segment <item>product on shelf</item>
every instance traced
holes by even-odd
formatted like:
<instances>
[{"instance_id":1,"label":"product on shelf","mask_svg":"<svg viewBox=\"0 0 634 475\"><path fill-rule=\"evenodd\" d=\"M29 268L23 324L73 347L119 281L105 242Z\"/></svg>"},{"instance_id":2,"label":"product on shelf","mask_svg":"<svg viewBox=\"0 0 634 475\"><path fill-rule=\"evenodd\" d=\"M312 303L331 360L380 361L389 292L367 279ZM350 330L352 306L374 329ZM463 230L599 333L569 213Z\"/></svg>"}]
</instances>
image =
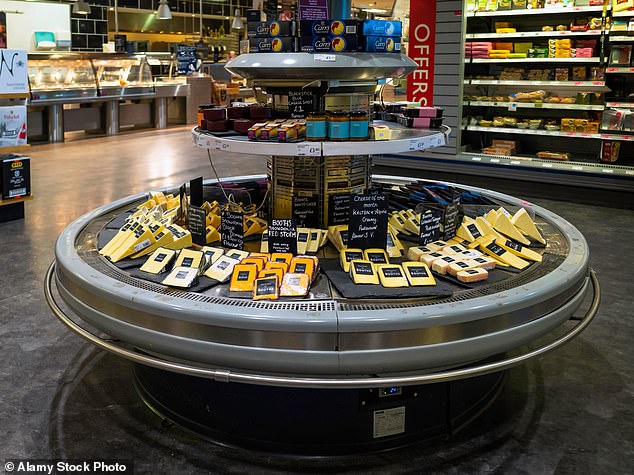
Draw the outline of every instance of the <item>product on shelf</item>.
<instances>
[{"instance_id":1,"label":"product on shelf","mask_svg":"<svg viewBox=\"0 0 634 475\"><path fill-rule=\"evenodd\" d=\"M163 248L158 248L139 269L143 272L146 272L150 274L160 274L166 271L171 265L176 255L176 251Z\"/></svg>"},{"instance_id":2,"label":"product on shelf","mask_svg":"<svg viewBox=\"0 0 634 475\"><path fill-rule=\"evenodd\" d=\"M382 286L386 288L391 288L408 287L409 283L401 265L397 264L380 264L375 266L379 277L379 281Z\"/></svg>"},{"instance_id":3,"label":"product on shelf","mask_svg":"<svg viewBox=\"0 0 634 475\"><path fill-rule=\"evenodd\" d=\"M263 276L255 280L253 290L253 300L278 300L280 293L279 286L280 278L275 274L274 276Z\"/></svg>"},{"instance_id":4,"label":"product on shelf","mask_svg":"<svg viewBox=\"0 0 634 475\"><path fill-rule=\"evenodd\" d=\"M198 269L190 267L174 267L165 279L161 283L168 286L182 288L189 288L196 284L198 280Z\"/></svg>"},{"instance_id":5,"label":"product on shelf","mask_svg":"<svg viewBox=\"0 0 634 475\"><path fill-rule=\"evenodd\" d=\"M287 37L291 37L296 35L296 21L283 21L273 20L275 21L261 22L247 22L247 37L252 38L264 38Z\"/></svg>"},{"instance_id":6,"label":"product on shelf","mask_svg":"<svg viewBox=\"0 0 634 475\"><path fill-rule=\"evenodd\" d=\"M488 272L481 268L472 268L474 269L463 270L457 273L456 277L460 282L469 283L477 282L489 279L488 278Z\"/></svg>"},{"instance_id":7,"label":"product on shelf","mask_svg":"<svg viewBox=\"0 0 634 475\"><path fill-rule=\"evenodd\" d=\"M599 158L601 162L608 163L613 163L617 161L619 157L621 143L618 141L607 140L602 142Z\"/></svg>"},{"instance_id":8,"label":"product on shelf","mask_svg":"<svg viewBox=\"0 0 634 475\"><path fill-rule=\"evenodd\" d=\"M364 284L379 285L379 278L376 271L375 264L368 260L354 260L350 262L350 276L355 284Z\"/></svg>"},{"instance_id":9,"label":"product on shelf","mask_svg":"<svg viewBox=\"0 0 634 475\"><path fill-rule=\"evenodd\" d=\"M307 273L285 273L280 289L280 296L285 297L302 297L307 295L310 288L311 278Z\"/></svg>"},{"instance_id":10,"label":"product on shelf","mask_svg":"<svg viewBox=\"0 0 634 475\"><path fill-rule=\"evenodd\" d=\"M230 277L232 273L235 266L240 263L240 259L233 258L226 254L227 255L222 256L205 271L204 275L209 278L214 279L220 282L226 282Z\"/></svg>"},{"instance_id":11,"label":"product on shelf","mask_svg":"<svg viewBox=\"0 0 634 475\"><path fill-rule=\"evenodd\" d=\"M436 282L428 266L420 262L408 261L410 262L403 262L402 267L409 284L411 287L420 286L435 286Z\"/></svg>"}]
</instances>

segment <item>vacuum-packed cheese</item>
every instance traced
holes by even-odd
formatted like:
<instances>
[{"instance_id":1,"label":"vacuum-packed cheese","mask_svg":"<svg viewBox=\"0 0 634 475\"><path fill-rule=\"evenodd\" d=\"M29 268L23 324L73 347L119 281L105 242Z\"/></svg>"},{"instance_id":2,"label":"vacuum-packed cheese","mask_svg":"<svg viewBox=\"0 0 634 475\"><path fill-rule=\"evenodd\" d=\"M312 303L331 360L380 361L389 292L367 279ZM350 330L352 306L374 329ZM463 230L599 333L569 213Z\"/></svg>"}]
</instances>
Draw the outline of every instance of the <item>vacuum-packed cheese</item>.
<instances>
[{"instance_id":1,"label":"vacuum-packed cheese","mask_svg":"<svg viewBox=\"0 0 634 475\"><path fill-rule=\"evenodd\" d=\"M488 273L486 270L479 268L470 269L461 271L457 273L457 279L462 282L469 283L481 281L488 279Z\"/></svg>"},{"instance_id":2,"label":"vacuum-packed cheese","mask_svg":"<svg viewBox=\"0 0 634 475\"><path fill-rule=\"evenodd\" d=\"M403 269L410 286L431 286L436 285L435 279L431 273L428 266L420 262L404 262L402 265Z\"/></svg>"}]
</instances>

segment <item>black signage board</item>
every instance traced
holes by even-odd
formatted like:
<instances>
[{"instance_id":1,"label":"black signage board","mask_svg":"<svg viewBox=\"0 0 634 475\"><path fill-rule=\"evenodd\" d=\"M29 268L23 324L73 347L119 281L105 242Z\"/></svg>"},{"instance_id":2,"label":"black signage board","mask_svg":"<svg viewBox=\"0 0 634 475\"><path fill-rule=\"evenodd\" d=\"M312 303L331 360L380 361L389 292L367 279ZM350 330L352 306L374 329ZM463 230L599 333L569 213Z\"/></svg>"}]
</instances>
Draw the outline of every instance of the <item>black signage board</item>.
<instances>
[{"instance_id":1,"label":"black signage board","mask_svg":"<svg viewBox=\"0 0 634 475\"><path fill-rule=\"evenodd\" d=\"M317 194L312 194L308 196L293 196L293 217L299 227L316 228L318 227L319 198Z\"/></svg>"},{"instance_id":2,"label":"black signage board","mask_svg":"<svg viewBox=\"0 0 634 475\"><path fill-rule=\"evenodd\" d=\"M338 194L329 196L328 219L328 224L329 226L348 223L350 208L350 194Z\"/></svg>"},{"instance_id":3,"label":"black signage board","mask_svg":"<svg viewBox=\"0 0 634 475\"><path fill-rule=\"evenodd\" d=\"M307 117L309 113L318 111L319 103L319 97L313 90L290 90L288 93L288 101L289 115L291 119L303 119Z\"/></svg>"},{"instance_id":4,"label":"black signage board","mask_svg":"<svg viewBox=\"0 0 634 475\"><path fill-rule=\"evenodd\" d=\"M180 207L177 214L176 222L180 224L187 222L187 215L188 203L186 191L187 186L184 184L179 187L179 195Z\"/></svg>"},{"instance_id":5,"label":"black signage board","mask_svg":"<svg viewBox=\"0 0 634 475\"><path fill-rule=\"evenodd\" d=\"M203 203L203 179L201 176L190 181L190 205L198 207L201 207Z\"/></svg>"},{"instance_id":6,"label":"black signage board","mask_svg":"<svg viewBox=\"0 0 634 475\"><path fill-rule=\"evenodd\" d=\"M197 206L189 206L187 218L187 226L192 236L193 243L202 246L206 246L206 212L204 209Z\"/></svg>"},{"instance_id":7,"label":"black signage board","mask_svg":"<svg viewBox=\"0 0 634 475\"><path fill-rule=\"evenodd\" d=\"M429 208L427 207L423 209L421 216L419 236L419 244L423 246L432 242L439 240L441 235L441 228L443 220L444 212L441 208Z\"/></svg>"},{"instance_id":8,"label":"black signage board","mask_svg":"<svg viewBox=\"0 0 634 475\"><path fill-rule=\"evenodd\" d=\"M462 207L459 201L454 201L445 207L443 222L443 240L447 241L455 236L457 229L460 225L463 216Z\"/></svg>"},{"instance_id":9,"label":"black signage board","mask_svg":"<svg viewBox=\"0 0 634 475\"><path fill-rule=\"evenodd\" d=\"M242 250L244 246L244 220L242 213L226 210L221 211L221 228L220 230L222 246L229 248L238 249Z\"/></svg>"},{"instance_id":10,"label":"black signage board","mask_svg":"<svg viewBox=\"0 0 634 475\"><path fill-rule=\"evenodd\" d=\"M268 227L268 245L270 253L291 253L295 256L297 253L297 233L296 224L294 219L270 219Z\"/></svg>"},{"instance_id":11,"label":"black signage board","mask_svg":"<svg viewBox=\"0 0 634 475\"><path fill-rule=\"evenodd\" d=\"M354 194L350 196L350 205L348 235L348 246L354 248L378 248L385 249L387 241L388 215L389 207L387 198L384 194L373 193L371 194Z\"/></svg>"}]
</instances>

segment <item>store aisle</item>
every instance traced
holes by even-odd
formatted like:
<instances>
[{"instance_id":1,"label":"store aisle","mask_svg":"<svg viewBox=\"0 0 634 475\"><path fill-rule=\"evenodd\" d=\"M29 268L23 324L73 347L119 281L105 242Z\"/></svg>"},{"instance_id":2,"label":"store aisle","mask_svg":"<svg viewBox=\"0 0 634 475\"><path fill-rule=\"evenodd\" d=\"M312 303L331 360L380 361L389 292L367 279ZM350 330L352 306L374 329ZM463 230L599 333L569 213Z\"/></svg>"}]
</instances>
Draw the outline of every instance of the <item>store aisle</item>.
<instances>
[{"instance_id":1,"label":"store aisle","mask_svg":"<svg viewBox=\"0 0 634 475\"><path fill-rule=\"evenodd\" d=\"M184 182L196 176L213 177L205 151L194 148L188 128L179 128L33 147L32 166L34 200L28 203L26 220L0 224L0 340L2 355L0 369L0 424L3 430L1 458L41 458L134 460L137 473L217 473L320 472L343 470L356 473L481 473L630 473L634 448L634 354L630 346L634 333L634 284L629 266L633 249L634 212L545 200L536 201L574 223L586 235L603 289L604 302L595 323L579 338L550 356L510 372L509 384L482 422L450 442L431 448L414 448L387 454L339 460L298 461L219 448L163 423L143 405L135 393L130 375L131 367L126 361L96 350L69 331L55 319L45 303L42 288L43 277L53 257L53 245L58 234L71 220L98 206L133 193ZM266 165L260 157L227 155L215 158L218 172L223 176L263 173Z\"/></svg>"}]
</instances>

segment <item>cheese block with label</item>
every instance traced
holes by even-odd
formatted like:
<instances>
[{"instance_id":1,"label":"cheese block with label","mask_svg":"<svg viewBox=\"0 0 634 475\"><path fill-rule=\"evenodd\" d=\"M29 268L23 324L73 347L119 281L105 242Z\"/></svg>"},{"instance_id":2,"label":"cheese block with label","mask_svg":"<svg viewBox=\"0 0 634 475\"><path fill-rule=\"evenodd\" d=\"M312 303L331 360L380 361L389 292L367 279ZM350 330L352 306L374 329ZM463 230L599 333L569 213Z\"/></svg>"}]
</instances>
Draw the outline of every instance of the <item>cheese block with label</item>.
<instances>
[{"instance_id":1,"label":"cheese block with label","mask_svg":"<svg viewBox=\"0 0 634 475\"><path fill-rule=\"evenodd\" d=\"M182 249L179 253L174 266L177 267L190 267L195 268L199 270L203 268L205 264L204 256L203 252L190 249Z\"/></svg>"},{"instance_id":2,"label":"cheese block with label","mask_svg":"<svg viewBox=\"0 0 634 475\"><path fill-rule=\"evenodd\" d=\"M379 285L379 278L376 272L375 266L370 260L354 260L350 262L350 276L355 284L368 284Z\"/></svg>"},{"instance_id":3,"label":"cheese block with label","mask_svg":"<svg viewBox=\"0 0 634 475\"><path fill-rule=\"evenodd\" d=\"M454 257L448 256L444 256L440 258L433 261L432 266L432 270L439 274L444 275L448 273L449 266L458 261Z\"/></svg>"},{"instance_id":4,"label":"cheese block with label","mask_svg":"<svg viewBox=\"0 0 634 475\"><path fill-rule=\"evenodd\" d=\"M503 213L499 213L495 223L493 227L500 233L522 244L526 245L530 245L530 241L513 225L510 219L507 215Z\"/></svg>"},{"instance_id":5,"label":"cheese block with label","mask_svg":"<svg viewBox=\"0 0 634 475\"><path fill-rule=\"evenodd\" d=\"M244 232L244 237L257 234L261 234L265 228L262 222L254 217L245 217L244 220L243 230Z\"/></svg>"},{"instance_id":6,"label":"cheese block with label","mask_svg":"<svg viewBox=\"0 0 634 475\"><path fill-rule=\"evenodd\" d=\"M472 259L474 258L484 256L481 252L474 249L471 249L458 253L461 259Z\"/></svg>"},{"instance_id":7,"label":"cheese block with label","mask_svg":"<svg viewBox=\"0 0 634 475\"><path fill-rule=\"evenodd\" d=\"M339 252L347 246L347 237L348 225L337 225L335 226L329 226L328 231L328 239L334 246Z\"/></svg>"},{"instance_id":8,"label":"cheese block with label","mask_svg":"<svg viewBox=\"0 0 634 475\"><path fill-rule=\"evenodd\" d=\"M220 282L224 282L228 280L232 273L235 265L239 264L239 260L231 258L225 255L221 257L205 271L204 276L217 280Z\"/></svg>"},{"instance_id":9,"label":"cheese block with label","mask_svg":"<svg viewBox=\"0 0 634 475\"><path fill-rule=\"evenodd\" d=\"M328 231L322 229L321 232L320 248L324 246L325 246L328 240Z\"/></svg>"},{"instance_id":10,"label":"cheese block with label","mask_svg":"<svg viewBox=\"0 0 634 475\"><path fill-rule=\"evenodd\" d=\"M472 250L477 248L483 245L485 245L495 240L495 236L491 235L486 235L478 238L467 246L468 250Z\"/></svg>"},{"instance_id":11,"label":"cheese block with label","mask_svg":"<svg viewBox=\"0 0 634 475\"><path fill-rule=\"evenodd\" d=\"M289 269L289 264L285 263L287 262L282 262L270 260L265 266L265 270L274 269L280 269L284 272L282 273L287 273Z\"/></svg>"},{"instance_id":12,"label":"cheese block with label","mask_svg":"<svg viewBox=\"0 0 634 475\"><path fill-rule=\"evenodd\" d=\"M388 223L394 227L399 233L411 234L406 227L405 221L402 216L397 213L398 212L393 212L388 219Z\"/></svg>"},{"instance_id":13,"label":"cheese block with label","mask_svg":"<svg viewBox=\"0 0 634 475\"><path fill-rule=\"evenodd\" d=\"M450 264L447 269L447 274L454 276L460 271L477 267L477 265L474 261L470 260L460 260Z\"/></svg>"},{"instance_id":14,"label":"cheese block with label","mask_svg":"<svg viewBox=\"0 0 634 475\"><path fill-rule=\"evenodd\" d=\"M522 246L513 241L506 239L502 238L495 241L497 245L517 256L527 260L538 262L542 262L542 256L538 253L528 248Z\"/></svg>"},{"instance_id":15,"label":"cheese block with label","mask_svg":"<svg viewBox=\"0 0 634 475\"><path fill-rule=\"evenodd\" d=\"M268 253L269 249L268 242L268 231L266 231L262 233L261 239L260 252L264 253Z\"/></svg>"},{"instance_id":16,"label":"cheese block with label","mask_svg":"<svg viewBox=\"0 0 634 475\"><path fill-rule=\"evenodd\" d=\"M290 267L290 273L295 274L299 274L303 273L307 274L310 278L312 280L315 269L315 261L307 256L303 257L295 257L291 260Z\"/></svg>"},{"instance_id":17,"label":"cheese block with label","mask_svg":"<svg viewBox=\"0 0 634 475\"><path fill-rule=\"evenodd\" d=\"M166 210L170 210L175 209L180 207L180 202L179 198L172 198L168 200L166 204Z\"/></svg>"},{"instance_id":18,"label":"cheese block with label","mask_svg":"<svg viewBox=\"0 0 634 475\"><path fill-rule=\"evenodd\" d=\"M386 252L390 258L401 258L404 252L404 248L398 239L388 230L386 244Z\"/></svg>"},{"instance_id":19,"label":"cheese block with label","mask_svg":"<svg viewBox=\"0 0 634 475\"><path fill-rule=\"evenodd\" d=\"M464 252L468 251L467 250L464 246L457 244L453 244L455 245L450 245L443 248L439 251L448 254L458 254Z\"/></svg>"},{"instance_id":20,"label":"cheese block with label","mask_svg":"<svg viewBox=\"0 0 634 475\"><path fill-rule=\"evenodd\" d=\"M140 225L139 223L127 222L120 229L113 237L99 252L100 255L106 256L112 252L131 235L134 231Z\"/></svg>"},{"instance_id":21,"label":"cheese block with label","mask_svg":"<svg viewBox=\"0 0 634 475\"><path fill-rule=\"evenodd\" d=\"M270 277L273 276L277 277L279 282L281 282L285 273L282 269L264 269L258 272L258 278Z\"/></svg>"},{"instance_id":22,"label":"cheese block with label","mask_svg":"<svg viewBox=\"0 0 634 475\"><path fill-rule=\"evenodd\" d=\"M249 257L265 258L265 263L271 260L271 256L269 253L257 252L251 252L249 255Z\"/></svg>"},{"instance_id":23,"label":"cheese block with label","mask_svg":"<svg viewBox=\"0 0 634 475\"><path fill-rule=\"evenodd\" d=\"M308 244L306 252L309 253L317 253L320 247L322 233L320 229L310 229L310 235ZM299 245L298 248L298 253L300 253L299 250Z\"/></svg>"},{"instance_id":24,"label":"cheese block with label","mask_svg":"<svg viewBox=\"0 0 634 475\"><path fill-rule=\"evenodd\" d=\"M469 269L458 272L456 276L458 280L462 282L469 283L481 281L488 279L488 273L486 270L479 268Z\"/></svg>"},{"instance_id":25,"label":"cheese block with label","mask_svg":"<svg viewBox=\"0 0 634 475\"><path fill-rule=\"evenodd\" d=\"M255 280L258 273L257 265L246 263L235 264L233 271L229 290L232 292L253 291Z\"/></svg>"},{"instance_id":26,"label":"cheese block with label","mask_svg":"<svg viewBox=\"0 0 634 475\"><path fill-rule=\"evenodd\" d=\"M241 264L248 264L255 265L257 268L258 272L262 270L266 264L268 260L264 257L253 257L251 254L250 256L241 260Z\"/></svg>"},{"instance_id":27,"label":"cheese block with label","mask_svg":"<svg viewBox=\"0 0 634 475\"><path fill-rule=\"evenodd\" d=\"M224 250L220 248L205 246L201 249L204 255L205 263L204 267L206 268L213 264L224 254Z\"/></svg>"},{"instance_id":28,"label":"cheese block with label","mask_svg":"<svg viewBox=\"0 0 634 475\"><path fill-rule=\"evenodd\" d=\"M433 251L439 251L443 248L447 246L449 244L445 241L441 240L438 240L428 244L425 246Z\"/></svg>"},{"instance_id":29,"label":"cheese block with label","mask_svg":"<svg viewBox=\"0 0 634 475\"><path fill-rule=\"evenodd\" d=\"M286 265L290 265L291 261L293 258L293 254L291 253L273 253L271 254L271 258L270 260L274 262L282 262L288 264Z\"/></svg>"},{"instance_id":30,"label":"cheese block with label","mask_svg":"<svg viewBox=\"0 0 634 475\"><path fill-rule=\"evenodd\" d=\"M491 226L495 224L495 222L497 219L497 211L493 209L492 209L484 215L484 218Z\"/></svg>"},{"instance_id":31,"label":"cheese block with label","mask_svg":"<svg viewBox=\"0 0 634 475\"><path fill-rule=\"evenodd\" d=\"M420 222L419 218L415 215L413 216L408 216L406 220L405 221L405 229L410 233L414 235L417 235L420 231Z\"/></svg>"},{"instance_id":32,"label":"cheese block with label","mask_svg":"<svg viewBox=\"0 0 634 475\"><path fill-rule=\"evenodd\" d=\"M254 283L253 290L253 300L277 300L280 294L279 285L280 281L277 276L269 276L256 279Z\"/></svg>"},{"instance_id":33,"label":"cheese block with label","mask_svg":"<svg viewBox=\"0 0 634 475\"><path fill-rule=\"evenodd\" d=\"M309 228L297 228L297 254L306 254L310 240L311 233Z\"/></svg>"},{"instance_id":34,"label":"cheese block with label","mask_svg":"<svg viewBox=\"0 0 634 475\"><path fill-rule=\"evenodd\" d=\"M433 252L431 253L422 255L419 260L431 268L433 264L433 262L440 258L445 257L445 254L438 252Z\"/></svg>"},{"instance_id":35,"label":"cheese block with label","mask_svg":"<svg viewBox=\"0 0 634 475\"><path fill-rule=\"evenodd\" d=\"M501 261L513 267L521 270L529 266L529 262L511 253L498 245L494 241L485 246L481 246L481 250L492 257Z\"/></svg>"},{"instance_id":36,"label":"cheese block with label","mask_svg":"<svg viewBox=\"0 0 634 475\"><path fill-rule=\"evenodd\" d=\"M306 273L286 273L283 278L280 288L280 296L285 297L302 297L307 295L310 288L311 279Z\"/></svg>"},{"instance_id":37,"label":"cheese block with label","mask_svg":"<svg viewBox=\"0 0 634 475\"><path fill-rule=\"evenodd\" d=\"M184 248L191 247L192 243L192 237L190 232L184 229L177 225L173 224L165 227L169 230L173 238L172 242L164 246L170 249L178 250Z\"/></svg>"},{"instance_id":38,"label":"cheese block with label","mask_svg":"<svg viewBox=\"0 0 634 475\"><path fill-rule=\"evenodd\" d=\"M475 221L470 223L463 222L457 230L456 235L461 238L470 242L473 242L477 239L481 237L485 234L479 227Z\"/></svg>"},{"instance_id":39,"label":"cheese block with label","mask_svg":"<svg viewBox=\"0 0 634 475\"><path fill-rule=\"evenodd\" d=\"M413 246L408 249L407 255L407 259L411 261L419 261L421 257L425 254L429 254L435 251L426 246Z\"/></svg>"},{"instance_id":40,"label":"cheese block with label","mask_svg":"<svg viewBox=\"0 0 634 475\"><path fill-rule=\"evenodd\" d=\"M132 235L128 238L114 251L108 256L113 262L117 262L125 258L141 251L151 246L156 241L149 228L146 226L141 225L136 229Z\"/></svg>"},{"instance_id":41,"label":"cheese block with label","mask_svg":"<svg viewBox=\"0 0 634 475\"><path fill-rule=\"evenodd\" d=\"M477 268L481 268L487 270L491 270L495 268L497 264L496 260L490 257L484 256L480 256L482 257L476 257L472 260L475 264L476 269Z\"/></svg>"},{"instance_id":42,"label":"cheese block with label","mask_svg":"<svg viewBox=\"0 0 634 475\"><path fill-rule=\"evenodd\" d=\"M341 251L340 254L340 264L344 272L348 273L350 270L350 262L353 260L363 260L364 258L363 251L360 249L349 248Z\"/></svg>"},{"instance_id":43,"label":"cheese block with label","mask_svg":"<svg viewBox=\"0 0 634 475\"><path fill-rule=\"evenodd\" d=\"M192 286L197 282L198 278L198 269L189 267L174 267L168 275L161 283L168 286L183 288L188 288Z\"/></svg>"},{"instance_id":44,"label":"cheese block with label","mask_svg":"<svg viewBox=\"0 0 634 475\"><path fill-rule=\"evenodd\" d=\"M428 266L420 262L404 262L402 265L403 269L410 286L433 286L437 284Z\"/></svg>"},{"instance_id":45,"label":"cheese block with label","mask_svg":"<svg viewBox=\"0 0 634 475\"><path fill-rule=\"evenodd\" d=\"M534 222L526 210L527 209L521 208L511 219L512 224L516 226L520 231L531 239L545 245L546 242L542 235L537 228Z\"/></svg>"},{"instance_id":46,"label":"cheese block with label","mask_svg":"<svg viewBox=\"0 0 634 475\"><path fill-rule=\"evenodd\" d=\"M390 288L408 287L409 285L408 281L401 266L397 264L384 264L382 265L377 265L376 267L380 282L383 287Z\"/></svg>"},{"instance_id":47,"label":"cheese block with label","mask_svg":"<svg viewBox=\"0 0 634 475\"><path fill-rule=\"evenodd\" d=\"M159 232L155 236L155 241L152 245L141 251L130 256L130 258L135 259L153 253L157 249L161 247L165 247L169 244L173 242L173 235L165 228Z\"/></svg>"},{"instance_id":48,"label":"cheese block with label","mask_svg":"<svg viewBox=\"0 0 634 475\"><path fill-rule=\"evenodd\" d=\"M176 255L176 251L163 248L159 248L150 256L140 269L143 272L154 274L160 274L166 271L170 266Z\"/></svg>"},{"instance_id":49,"label":"cheese block with label","mask_svg":"<svg viewBox=\"0 0 634 475\"><path fill-rule=\"evenodd\" d=\"M233 259L240 261L245 258L249 257L249 252L247 251L236 249L228 249L225 251L225 255Z\"/></svg>"},{"instance_id":50,"label":"cheese block with label","mask_svg":"<svg viewBox=\"0 0 634 475\"><path fill-rule=\"evenodd\" d=\"M385 250L381 249L365 249L364 252L364 259L369 261L375 264L389 264L389 259Z\"/></svg>"}]
</instances>

